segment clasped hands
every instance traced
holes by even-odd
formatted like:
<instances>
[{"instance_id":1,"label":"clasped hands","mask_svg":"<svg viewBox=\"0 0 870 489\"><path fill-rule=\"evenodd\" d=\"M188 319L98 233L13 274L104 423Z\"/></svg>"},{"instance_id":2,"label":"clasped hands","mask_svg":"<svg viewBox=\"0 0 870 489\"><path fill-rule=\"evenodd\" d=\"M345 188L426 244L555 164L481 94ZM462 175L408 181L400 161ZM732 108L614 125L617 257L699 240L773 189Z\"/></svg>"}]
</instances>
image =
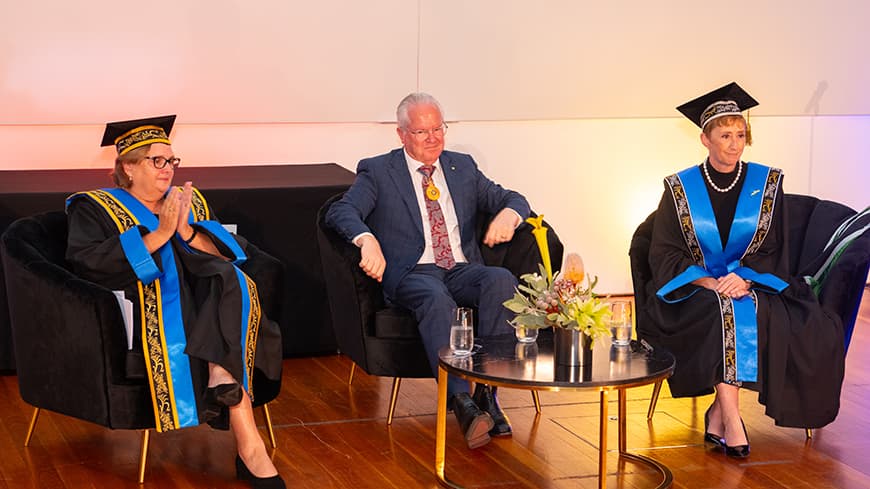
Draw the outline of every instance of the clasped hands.
<instances>
[{"instance_id":1,"label":"clasped hands","mask_svg":"<svg viewBox=\"0 0 870 489\"><path fill-rule=\"evenodd\" d=\"M717 279L710 277L706 277L695 280L693 284L712 290L731 298L740 298L749 294L751 282L745 280L732 272Z\"/></svg>"},{"instance_id":2,"label":"clasped hands","mask_svg":"<svg viewBox=\"0 0 870 489\"><path fill-rule=\"evenodd\" d=\"M164 242L170 239L177 233L183 239L189 239L193 234L193 229L188 221L192 197L192 182L189 181L184 183L183 188L172 187L165 196L158 214L159 219L159 223L157 231L165 238Z\"/></svg>"}]
</instances>

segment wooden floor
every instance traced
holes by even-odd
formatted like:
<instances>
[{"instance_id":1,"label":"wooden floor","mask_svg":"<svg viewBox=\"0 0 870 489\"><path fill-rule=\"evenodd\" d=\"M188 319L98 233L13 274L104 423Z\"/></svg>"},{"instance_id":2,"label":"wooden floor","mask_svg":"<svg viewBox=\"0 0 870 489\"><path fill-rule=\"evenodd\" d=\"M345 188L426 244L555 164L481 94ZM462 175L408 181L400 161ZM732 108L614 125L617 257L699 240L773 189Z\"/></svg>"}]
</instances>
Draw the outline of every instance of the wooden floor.
<instances>
[{"instance_id":1,"label":"wooden floor","mask_svg":"<svg viewBox=\"0 0 870 489\"><path fill-rule=\"evenodd\" d=\"M396 417L392 427L385 426L391 379L370 377L358 370L352 386L346 385L351 361L340 356L285 360L283 390L271 407L278 445L273 459L291 488L438 488L433 473L436 388L433 380L405 380L402 385ZM869 488L870 480L870 301L866 295L849 353L839 418L807 441L803 430L776 428L752 393L745 391L740 400L752 446L751 458L737 462L702 445L703 414L712 397L673 400L664 388L654 419L649 425L645 419L651 388L638 388L628 392L628 448L666 464L674 473L674 488ZM598 393L540 393L544 412L536 418L530 395L525 391L502 390L499 397L514 426L514 435L473 451L466 449L452 416L448 419L447 476L471 488L597 488ZM139 443L138 432L111 430L49 412L42 413L30 448L22 447L32 408L20 400L15 376L0 376L0 488L135 488ZM248 487L234 480L234 444L230 434L203 427L152 435L144 488L219 488ZM656 486L658 476L645 466L619 461L614 451L608 455L608 487L632 488ZM611 417L609 447L616 447L616 419ZM615 401L608 412L616 414Z\"/></svg>"}]
</instances>

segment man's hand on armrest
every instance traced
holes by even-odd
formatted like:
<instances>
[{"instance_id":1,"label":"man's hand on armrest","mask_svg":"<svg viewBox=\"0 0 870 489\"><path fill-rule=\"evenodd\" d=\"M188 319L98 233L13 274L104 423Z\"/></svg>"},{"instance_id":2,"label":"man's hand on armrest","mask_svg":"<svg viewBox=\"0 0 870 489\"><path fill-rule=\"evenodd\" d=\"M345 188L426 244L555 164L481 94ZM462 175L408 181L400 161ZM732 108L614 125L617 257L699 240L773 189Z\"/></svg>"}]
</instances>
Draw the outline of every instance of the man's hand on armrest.
<instances>
[{"instance_id":1,"label":"man's hand on armrest","mask_svg":"<svg viewBox=\"0 0 870 489\"><path fill-rule=\"evenodd\" d=\"M483 242L487 246L492 247L498 244L510 241L513 237L515 229L522 223L522 219L516 211L510 208L504 208L497 214L490 224L484 237Z\"/></svg>"},{"instance_id":2,"label":"man's hand on armrest","mask_svg":"<svg viewBox=\"0 0 870 489\"><path fill-rule=\"evenodd\" d=\"M371 233L365 233L354 239L354 244L360 248L361 254L361 258L359 265L368 276L381 283L386 264L381 248L377 239Z\"/></svg>"}]
</instances>

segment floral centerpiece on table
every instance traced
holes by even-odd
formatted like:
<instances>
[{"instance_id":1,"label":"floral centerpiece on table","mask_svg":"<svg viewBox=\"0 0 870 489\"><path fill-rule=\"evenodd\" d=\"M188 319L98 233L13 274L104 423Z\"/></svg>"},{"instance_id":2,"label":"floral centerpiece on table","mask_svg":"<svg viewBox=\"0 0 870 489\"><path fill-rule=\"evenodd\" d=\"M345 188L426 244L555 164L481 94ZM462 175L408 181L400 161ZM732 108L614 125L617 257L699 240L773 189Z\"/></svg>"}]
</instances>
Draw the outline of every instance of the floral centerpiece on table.
<instances>
[{"instance_id":1,"label":"floral centerpiece on table","mask_svg":"<svg viewBox=\"0 0 870 489\"><path fill-rule=\"evenodd\" d=\"M594 294L593 289L597 282L597 277L591 278L585 274L582 260L577 253L568 253L562 271L553 276L550 267L548 250L546 240L546 228L541 225L542 216L526 220L532 225L545 264L539 265L539 273L524 274L519 278L526 284L520 284L512 298L504 302L504 306L517 315L511 322L512 326L533 329L554 327L577 330L589 336L593 341L603 335L609 335L608 321L611 313L609 306Z\"/></svg>"}]
</instances>

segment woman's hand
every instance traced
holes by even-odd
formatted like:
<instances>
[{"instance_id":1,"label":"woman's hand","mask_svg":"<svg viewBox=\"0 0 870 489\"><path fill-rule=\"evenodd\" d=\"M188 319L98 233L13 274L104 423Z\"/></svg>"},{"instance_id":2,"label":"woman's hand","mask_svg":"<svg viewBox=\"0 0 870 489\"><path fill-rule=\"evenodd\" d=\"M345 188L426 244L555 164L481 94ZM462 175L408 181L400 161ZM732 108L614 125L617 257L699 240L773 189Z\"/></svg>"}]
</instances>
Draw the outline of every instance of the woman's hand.
<instances>
[{"instance_id":1,"label":"woman's hand","mask_svg":"<svg viewBox=\"0 0 870 489\"><path fill-rule=\"evenodd\" d=\"M717 280L711 277L703 277L693 281L692 284L702 287L707 289L716 291L718 289L719 283Z\"/></svg>"},{"instance_id":2,"label":"woman's hand","mask_svg":"<svg viewBox=\"0 0 870 489\"><path fill-rule=\"evenodd\" d=\"M183 240L189 239L193 234L193 229L189 222L189 215L191 206L192 194L192 182L188 181L184 183L183 190L179 192L178 203L179 201L179 209L177 218L176 231Z\"/></svg>"},{"instance_id":3,"label":"woman's hand","mask_svg":"<svg viewBox=\"0 0 870 489\"><path fill-rule=\"evenodd\" d=\"M179 219L179 215L181 204L181 196L182 192L173 186L165 196L158 215L159 221L158 227L155 232L160 234L161 238L171 239L176 234Z\"/></svg>"},{"instance_id":4,"label":"woman's hand","mask_svg":"<svg viewBox=\"0 0 870 489\"><path fill-rule=\"evenodd\" d=\"M733 273L730 273L718 279L710 277L699 278L692 282L692 284L714 291L731 298L739 298L749 294L750 283Z\"/></svg>"},{"instance_id":5,"label":"woman's hand","mask_svg":"<svg viewBox=\"0 0 870 489\"><path fill-rule=\"evenodd\" d=\"M718 279L718 286L716 290L723 295L733 298L739 298L749 294L749 289L750 283L732 272Z\"/></svg>"},{"instance_id":6,"label":"woman's hand","mask_svg":"<svg viewBox=\"0 0 870 489\"><path fill-rule=\"evenodd\" d=\"M181 206L181 191L173 187L165 196L158 213L158 228L143 237L143 241L149 253L153 253L162 246L174 236L177 231L179 210Z\"/></svg>"}]
</instances>

